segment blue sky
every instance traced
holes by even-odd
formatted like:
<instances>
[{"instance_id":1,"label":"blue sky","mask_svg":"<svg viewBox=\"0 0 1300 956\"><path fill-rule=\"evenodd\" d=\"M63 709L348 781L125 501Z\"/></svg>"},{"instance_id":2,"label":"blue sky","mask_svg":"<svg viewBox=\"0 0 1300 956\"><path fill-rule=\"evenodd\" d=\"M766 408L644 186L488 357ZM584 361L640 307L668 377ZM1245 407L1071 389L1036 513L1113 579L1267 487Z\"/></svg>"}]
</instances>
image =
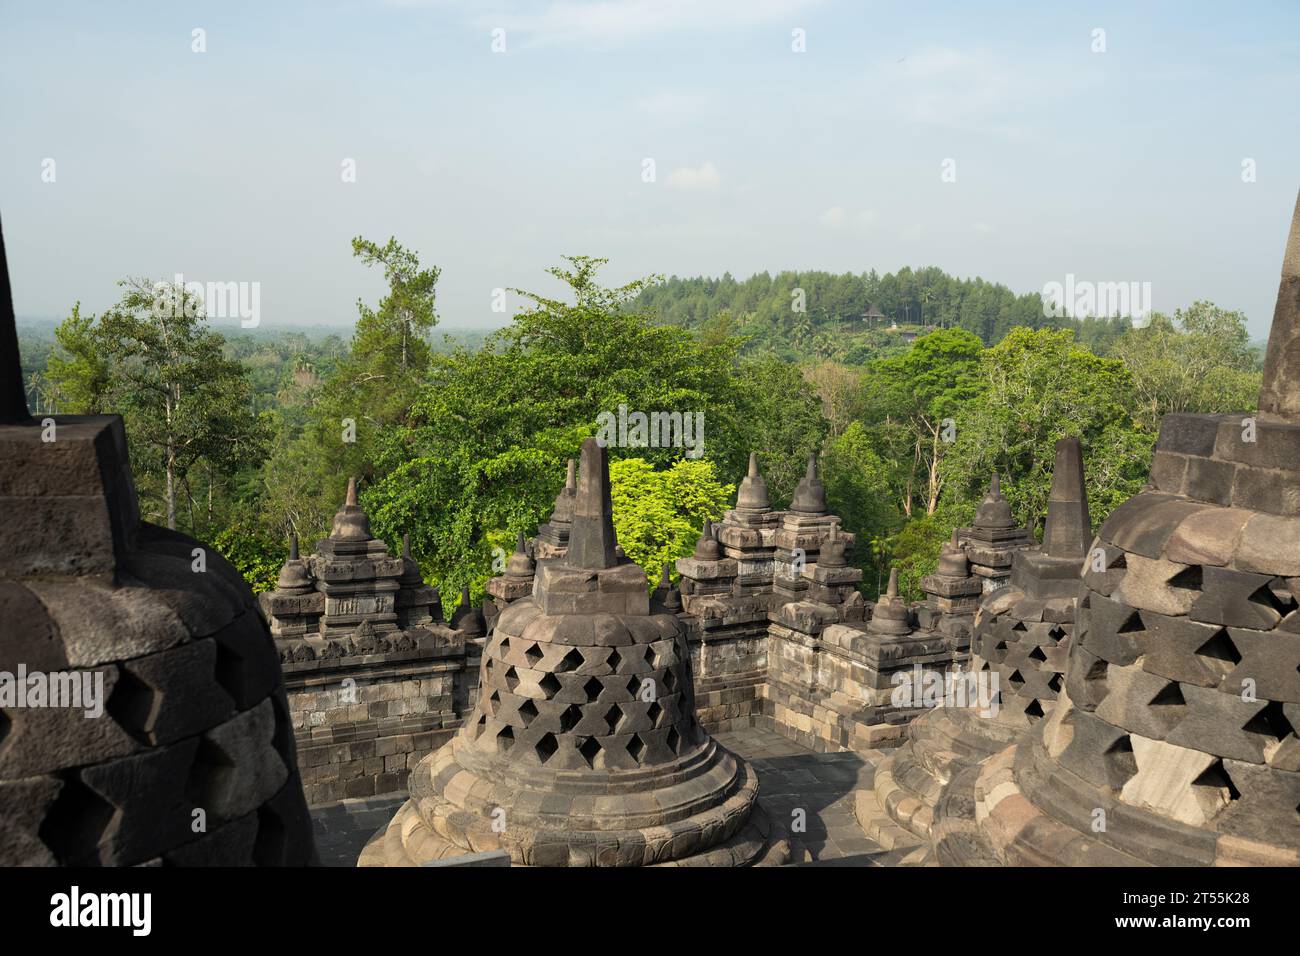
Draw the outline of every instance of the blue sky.
<instances>
[{"instance_id":1,"label":"blue sky","mask_svg":"<svg viewBox=\"0 0 1300 956\"><path fill-rule=\"evenodd\" d=\"M609 283L651 273L697 275L808 268L855 272L931 264L1033 292L1072 273L1080 280L1151 282L1154 308L1167 311L1201 297L1247 312L1255 337L1266 334L1300 169L1300 3L865 3L804 0L603 0L208 3L17 3L0 1L0 202L19 317L61 317L77 299L94 312L114 302L123 275L260 283L264 324L351 323L357 298L377 299L382 280L350 258L350 237L396 238L442 268L438 305L444 326L494 326L493 289L515 286L554 292L544 269L567 253L607 256ZM207 53L191 52L193 29L205 29ZM356 182L341 182L343 160L356 160ZM794 29L805 30L806 52L792 52ZM655 183L642 182L644 159L655 160ZM1242 161L1253 160L1257 181L1242 182ZM42 182L43 160L53 158L56 181ZM944 160L955 160L956 182L943 182ZM505 53L492 52L495 28L504 30ZM1105 52L1093 52L1095 29L1105 30Z\"/></svg>"}]
</instances>

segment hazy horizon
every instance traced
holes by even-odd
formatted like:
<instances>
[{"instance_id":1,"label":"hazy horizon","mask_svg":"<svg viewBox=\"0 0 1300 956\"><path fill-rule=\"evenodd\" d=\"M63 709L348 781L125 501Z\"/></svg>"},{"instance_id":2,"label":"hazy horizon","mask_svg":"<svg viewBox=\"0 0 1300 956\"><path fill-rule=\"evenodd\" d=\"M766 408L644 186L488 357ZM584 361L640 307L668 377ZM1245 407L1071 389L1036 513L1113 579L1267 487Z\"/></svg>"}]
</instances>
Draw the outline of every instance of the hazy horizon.
<instances>
[{"instance_id":1,"label":"hazy horizon","mask_svg":"<svg viewBox=\"0 0 1300 956\"><path fill-rule=\"evenodd\" d=\"M1153 308L1167 313L1201 298L1247 313L1252 339L1267 335L1300 167L1300 128L1285 111L1300 95L1300 7L1278 2L1254 5L1248 17L1200 3L1102 4L1081 12L997 3L858 4L831 0L637 0L509 2L339 0L321 4L0 5L0 81L6 88L8 147L0 156L0 203L18 316L40 322L65 316L75 301L96 314L115 301L124 275L259 283L263 326L351 326L358 297L373 304L383 292L382 275L351 258L350 238L396 239L442 271L437 300L442 329L482 330L505 324L520 302L510 295L507 314L492 311L495 289L558 290L544 270L569 253L607 257L609 285L654 273L687 277L806 270L859 273L928 265L1032 293L1069 275L1093 282L1151 282ZM201 29L206 52L191 50Z\"/></svg>"}]
</instances>

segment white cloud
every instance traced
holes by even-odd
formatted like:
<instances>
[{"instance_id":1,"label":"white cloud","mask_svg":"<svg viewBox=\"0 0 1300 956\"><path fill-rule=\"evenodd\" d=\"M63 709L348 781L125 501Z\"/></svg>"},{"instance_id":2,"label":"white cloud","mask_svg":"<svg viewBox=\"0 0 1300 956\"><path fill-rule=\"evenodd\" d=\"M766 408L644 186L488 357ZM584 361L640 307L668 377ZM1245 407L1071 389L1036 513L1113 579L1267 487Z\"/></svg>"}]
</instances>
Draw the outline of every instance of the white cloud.
<instances>
[{"instance_id":1,"label":"white cloud","mask_svg":"<svg viewBox=\"0 0 1300 956\"><path fill-rule=\"evenodd\" d=\"M838 227L842 225L846 219L847 215L844 209L839 206L833 206L823 212L819 218L822 224L831 227Z\"/></svg>"},{"instance_id":2,"label":"white cloud","mask_svg":"<svg viewBox=\"0 0 1300 956\"><path fill-rule=\"evenodd\" d=\"M473 5L473 21L486 28L503 27L508 33L519 32L529 44L582 43L617 41L682 30L736 29L741 27L790 22L790 18L823 0L552 0L542 3L519 0L497 0L490 5L479 2Z\"/></svg>"},{"instance_id":3,"label":"white cloud","mask_svg":"<svg viewBox=\"0 0 1300 956\"><path fill-rule=\"evenodd\" d=\"M699 168L680 167L672 171L667 181L671 187L684 189L715 188L721 183L721 177L712 161L705 161Z\"/></svg>"}]
</instances>

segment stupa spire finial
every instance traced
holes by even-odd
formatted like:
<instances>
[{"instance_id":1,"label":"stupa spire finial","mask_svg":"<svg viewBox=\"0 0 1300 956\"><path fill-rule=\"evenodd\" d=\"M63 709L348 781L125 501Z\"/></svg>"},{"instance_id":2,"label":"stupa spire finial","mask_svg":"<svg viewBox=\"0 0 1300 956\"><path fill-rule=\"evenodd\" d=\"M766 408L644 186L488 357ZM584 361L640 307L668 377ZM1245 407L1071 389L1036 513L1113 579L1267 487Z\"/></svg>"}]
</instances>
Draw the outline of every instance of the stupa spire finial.
<instances>
[{"instance_id":1,"label":"stupa spire finial","mask_svg":"<svg viewBox=\"0 0 1300 956\"><path fill-rule=\"evenodd\" d=\"M1080 441L1075 436L1057 441L1052 482L1043 534L1043 553L1055 557L1084 558L1091 544L1092 536Z\"/></svg>"},{"instance_id":2,"label":"stupa spire finial","mask_svg":"<svg viewBox=\"0 0 1300 956\"><path fill-rule=\"evenodd\" d=\"M27 403L18 344L15 315L2 233L0 233L0 424L29 422L31 418Z\"/></svg>"},{"instance_id":3,"label":"stupa spire finial","mask_svg":"<svg viewBox=\"0 0 1300 956\"><path fill-rule=\"evenodd\" d=\"M1300 423L1300 196L1298 196L1284 253L1279 289L1265 355L1264 368L1259 400L1259 414L1262 420Z\"/></svg>"},{"instance_id":4,"label":"stupa spire finial","mask_svg":"<svg viewBox=\"0 0 1300 956\"><path fill-rule=\"evenodd\" d=\"M574 514L566 561L570 566L596 570L612 567L617 563L615 548L617 543L613 525L607 450L592 436L583 441L581 452L581 467L574 507Z\"/></svg>"}]
</instances>

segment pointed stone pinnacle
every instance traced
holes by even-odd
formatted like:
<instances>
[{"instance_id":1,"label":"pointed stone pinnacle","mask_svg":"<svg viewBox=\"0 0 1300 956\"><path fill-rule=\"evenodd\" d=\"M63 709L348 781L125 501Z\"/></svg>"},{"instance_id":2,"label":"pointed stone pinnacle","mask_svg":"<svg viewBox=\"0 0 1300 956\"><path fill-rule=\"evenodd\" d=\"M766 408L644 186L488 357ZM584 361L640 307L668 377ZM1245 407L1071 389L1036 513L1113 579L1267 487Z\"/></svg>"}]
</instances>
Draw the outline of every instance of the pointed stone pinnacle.
<instances>
[{"instance_id":1,"label":"pointed stone pinnacle","mask_svg":"<svg viewBox=\"0 0 1300 956\"><path fill-rule=\"evenodd\" d=\"M297 533L295 532L290 534L290 547L289 560L298 560L300 556L299 547L299 539Z\"/></svg>"},{"instance_id":2,"label":"pointed stone pinnacle","mask_svg":"<svg viewBox=\"0 0 1300 956\"><path fill-rule=\"evenodd\" d=\"M800 481L794 492L790 507L790 511L808 514L825 514L827 509L824 484L817 478L817 454L809 454L805 476Z\"/></svg>"},{"instance_id":3,"label":"pointed stone pinnacle","mask_svg":"<svg viewBox=\"0 0 1300 956\"><path fill-rule=\"evenodd\" d=\"M721 556L720 548L716 537L713 523L710 519L706 519L693 553L695 559L703 561L717 561Z\"/></svg>"},{"instance_id":4,"label":"pointed stone pinnacle","mask_svg":"<svg viewBox=\"0 0 1300 956\"><path fill-rule=\"evenodd\" d=\"M989 494L992 496L996 496L1000 495L1000 481L999 474L995 471L992 475L989 488Z\"/></svg>"},{"instance_id":5,"label":"pointed stone pinnacle","mask_svg":"<svg viewBox=\"0 0 1300 956\"><path fill-rule=\"evenodd\" d=\"M576 489L576 460L570 457L567 461L565 490L573 494Z\"/></svg>"},{"instance_id":6,"label":"pointed stone pinnacle","mask_svg":"<svg viewBox=\"0 0 1300 956\"><path fill-rule=\"evenodd\" d=\"M670 572L671 562L665 561L663 567L660 581L658 587L661 589L666 590L671 587L671 579Z\"/></svg>"},{"instance_id":7,"label":"pointed stone pinnacle","mask_svg":"<svg viewBox=\"0 0 1300 956\"><path fill-rule=\"evenodd\" d=\"M889 580L887 588L887 597L893 599L897 599L898 595L898 580L896 568L891 568Z\"/></svg>"},{"instance_id":8,"label":"pointed stone pinnacle","mask_svg":"<svg viewBox=\"0 0 1300 956\"><path fill-rule=\"evenodd\" d=\"M1092 534L1080 443L1077 437L1060 439L1056 445L1053 477L1043 535L1042 551L1053 557L1081 559L1087 554L1092 538Z\"/></svg>"},{"instance_id":9,"label":"pointed stone pinnacle","mask_svg":"<svg viewBox=\"0 0 1300 956\"><path fill-rule=\"evenodd\" d=\"M402 539L403 543L402 554L402 558L411 559L410 544L410 538L409 533L404 533Z\"/></svg>"},{"instance_id":10,"label":"pointed stone pinnacle","mask_svg":"<svg viewBox=\"0 0 1300 956\"><path fill-rule=\"evenodd\" d=\"M1259 400L1259 416L1264 421L1300 423L1300 196L1298 196L1283 259L1281 276L1270 333L1265 355L1263 376Z\"/></svg>"},{"instance_id":11,"label":"pointed stone pinnacle","mask_svg":"<svg viewBox=\"0 0 1300 956\"><path fill-rule=\"evenodd\" d=\"M737 496L737 509L749 512L765 512L770 510L770 501L766 482L759 472L756 453L751 452L749 458L748 474L741 480Z\"/></svg>"},{"instance_id":12,"label":"pointed stone pinnacle","mask_svg":"<svg viewBox=\"0 0 1300 956\"><path fill-rule=\"evenodd\" d=\"M32 420L27 403L16 329L16 321L2 233L0 233L0 424L25 423Z\"/></svg>"},{"instance_id":13,"label":"pointed stone pinnacle","mask_svg":"<svg viewBox=\"0 0 1300 956\"><path fill-rule=\"evenodd\" d=\"M597 570L613 567L618 561L615 549L617 544L613 524L607 450L592 436L583 441L581 452L581 469L575 500L573 522L565 561L569 566Z\"/></svg>"},{"instance_id":14,"label":"pointed stone pinnacle","mask_svg":"<svg viewBox=\"0 0 1300 956\"><path fill-rule=\"evenodd\" d=\"M518 533L516 548L516 553L526 553L526 538L524 533L521 529Z\"/></svg>"},{"instance_id":15,"label":"pointed stone pinnacle","mask_svg":"<svg viewBox=\"0 0 1300 956\"><path fill-rule=\"evenodd\" d=\"M955 550L960 548L958 529L954 528L951 539L951 547Z\"/></svg>"},{"instance_id":16,"label":"pointed stone pinnacle","mask_svg":"<svg viewBox=\"0 0 1300 956\"><path fill-rule=\"evenodd\" d=\"M353 476L348 482L345 503L334 518L330 537L336 539L364 540L370 538L370 529L368 517L358 505L356 480Z\"/></svg>"}]
</instances>

